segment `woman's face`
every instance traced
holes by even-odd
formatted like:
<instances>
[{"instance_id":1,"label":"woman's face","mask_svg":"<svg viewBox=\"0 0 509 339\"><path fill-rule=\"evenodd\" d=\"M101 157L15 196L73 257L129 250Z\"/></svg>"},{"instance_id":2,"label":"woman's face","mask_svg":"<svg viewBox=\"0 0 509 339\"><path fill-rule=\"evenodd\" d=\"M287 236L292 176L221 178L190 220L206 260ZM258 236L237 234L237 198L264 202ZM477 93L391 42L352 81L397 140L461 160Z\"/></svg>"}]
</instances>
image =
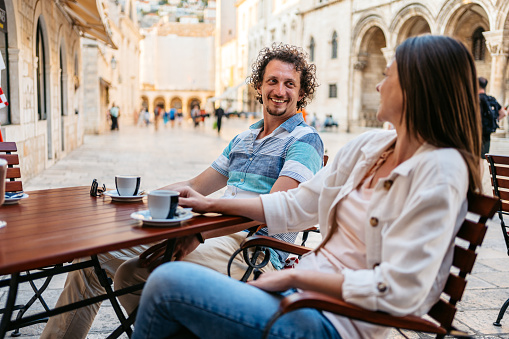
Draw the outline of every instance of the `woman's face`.
<instances>
[{"instance_id":1,"label":"woman's face","mask_svg":"<svg viewBox=\"0 0 509 339\"><path fill-rule=\"evenodd\" d=\"M382 122L388 122L395 126L395 127L402 124L403 104L403 93L400 85L396 61L394 58L386 68L384 74L384 79L375 87L380 94L380 103L377 115L377 119Z\"/></svg>"}]
</instances>

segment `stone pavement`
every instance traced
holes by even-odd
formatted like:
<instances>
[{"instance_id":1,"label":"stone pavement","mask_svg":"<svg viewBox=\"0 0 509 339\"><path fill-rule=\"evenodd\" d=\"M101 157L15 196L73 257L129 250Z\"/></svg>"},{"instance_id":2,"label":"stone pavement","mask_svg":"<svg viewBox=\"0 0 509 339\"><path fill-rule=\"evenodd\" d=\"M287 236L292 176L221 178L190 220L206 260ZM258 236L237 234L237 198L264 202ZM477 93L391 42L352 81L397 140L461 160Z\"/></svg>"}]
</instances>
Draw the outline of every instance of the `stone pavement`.
<instances>
[{"instance_id":1,"label":"stone pavement","mask_svg":"<svg viewBox=\"0 0 509 339\"><path fill-rule=\"evenodd\" d=\"M138 174L142 176L142 189L151 190L172 182L183 180L196 175L209 166L213 160L217 157L233 136L246 129L252 121L231 118L223 120L223 129L220 137L212 127L211 119L207 120L204 125L194 129L188 122L179 127L161 127L157 132L151 127L126 126L121 120L120 131L99 135L86 135L84 144L60 161L34 178L24 183L26 191L49 188L84 185L89 186L94 178L109 188L114 187L114 175L119 174ZM509 296L509 260L500 232L500 228L497 216L491 223L484 244L480 250L474 272L470 277L464 299L459 305L459 312L456 318L458 327L474 334L476 338L509 338L509 314L502 322L502 328L492 326L501 305ZM118 325L110 303L104 302L87 338L104 338ZM327 153L331 157L347 142L363 131L347 134L340 130L339 132L325 132L321 133ZM50 306L54 305L64 284L65 275L54 278L44 296ZM492 153L509 155L509 139L492 138ZM21 329L21 338L38 338L45 324L40 324ZM28 285L22 286L18 301L27 300L31 295ZM483 182L487 192L491 192L487 166ZM312 246L320 241L319 236L315 235L307 244ZM426 335L406 333L411 338L430 338ZM0 292L0 304L4 304L6 294L5 289ZM394 331L390 338L403 338Z\"/></svg>"}]
</instances>

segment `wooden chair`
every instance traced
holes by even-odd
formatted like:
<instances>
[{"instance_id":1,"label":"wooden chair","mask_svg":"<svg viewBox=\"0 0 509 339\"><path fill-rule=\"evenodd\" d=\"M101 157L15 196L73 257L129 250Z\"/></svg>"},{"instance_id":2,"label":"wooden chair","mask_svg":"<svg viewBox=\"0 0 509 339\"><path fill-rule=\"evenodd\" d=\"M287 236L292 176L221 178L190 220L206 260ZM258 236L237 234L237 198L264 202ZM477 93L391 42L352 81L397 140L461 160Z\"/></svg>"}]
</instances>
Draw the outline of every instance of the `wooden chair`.
<instances>
[{"instance_id":1,"label":"wooden chair","mask_svg":"<svg viewBox=\"0 0 509 339\"><path fill-rule=\"evenodd\" d=\"M489 154L484 155L489 162L489 166L493 191L494 195L501 199L501 205L498 213L500 220L502 233L506 246L508 256L509 254L509 226L505 225L504 220L504 215L509 215L509 156L505 156ZM509 305L509 297L502 306L496 320L493 324L496 326L501 326L500 320L501 321Z\"/></svg>"},{"instance_id":2,"label":"wooden chair","mask_svg":"<svg viewBox=\"0 0 509 339\"><path fill-rule=\"evenodd\" d=\"M453 266L457 269L451 270L441 298L427 314L434 321L411 315L400 317L393 316L384 312L367 310L355 305L350 304L342 300L314 292L305 292L292 294L281 301L279 310L272 318L265 330L265 338L268 334L270 329L280 316L300 308L313 308L334 313L358 320L385 326L437 334L439 338L447 334L452 335L466 335L466 333L456 330L452 324L456 311L456 303L461 300L466 284L466 276L471 272L477 255L475 251L477 246L481 245L487 229L485 222L493 216L499 208L501 202L496 198L472 194L468 198L469 219L465 219L456 237L464 241L457 241L454 250ZM296 245L281 242L269 237L256 236L247 239L242 243L241 248L245 249L255 246L262 246L276 248L299 254L306 254L309 250Z\"/></svg>"},{"instance_id":3,"label":"wooden chair","mask_svg":"<svg viewBox=\"0 0 509 339\"><path fill-rule=\"evenodd\" d=\"M259 270L267 265L270 261L270 257L271 255L269 249L262 246L256 246L250 255L248 251L249 250L240 248L231 255L227 267L227 273L231 278L231 266L235 257L241 253L242 253L245 262L247 263L248 267L242 278L239 280L246 282L253 273L256 278L260 274ZM302 231L301 246L304 247L311 232L316 233L320 233L318 226L314 226ZM266 225L262 224L249 230L248 238L252 236ZM323 167L327 164L329 157L328 155L323 155ZM257 263L258 258L264 252L264 258L261 262Z\"/></svg>"},{"instance_id":4,"label":"wooden chair","mask_svg":"<svg viewBox=\"0 0 509 339\"><path fill-rule=\"evenodd\" d=\"M17 152L17 147L15 142L0 142L0 158L5 159L8 163L8 167L6 177L6 183L5 192L12 192L23 191L23 188L21 178L21 172L19 166L20 163L18 154L14 154Z\"/></svg>"},{"instance_id":5,"label":"wooden chair","mask_svg":"<svg viewBox=\"0 0 509 339\"><path fill-rule=\"evenodd\" d=\"M15 142L0 142L0 158L7 160L8 166L6 177L6 181L5 192L18 192L23 191L23 187L21 179L21 174L19 158L18 154L16 154L17 150L17 146ZM18 305L14 308L18 310L17 319L20 319L33 304L38 300L46 311L50 310L42 296L42 294L47 288L51 280L51 277L47 277L40 287L36 286L33 280L30 280L29 283L34 293L30 300L24 305ZM10 336L16 337L22 335L17 328ZM47 318L33 323L47 322ZM31 272L27 270L26 275L30 276ZM3 313L1 309L0 310L0 314ZM43 271L45 268L41 268Z\"/></svg>"}]
</instances>

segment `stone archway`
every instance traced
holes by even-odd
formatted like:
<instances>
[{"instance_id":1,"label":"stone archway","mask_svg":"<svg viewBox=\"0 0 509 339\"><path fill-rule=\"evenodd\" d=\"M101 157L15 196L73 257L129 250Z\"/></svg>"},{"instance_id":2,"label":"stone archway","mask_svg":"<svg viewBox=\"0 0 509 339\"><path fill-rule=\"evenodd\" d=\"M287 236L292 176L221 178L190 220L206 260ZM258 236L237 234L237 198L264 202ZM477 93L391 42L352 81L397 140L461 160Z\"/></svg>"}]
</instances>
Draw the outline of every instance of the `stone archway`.
<instances>
[{"instance_id":1,"label":"stone archway","mask_svg":"<svg viewBox=\"0 0 509 339\"><path fill-rule=\"evenodd\" d=\"M166 109L165 101L164 97L160 96L159 96L154 99L154 110L156 106L159 106L163 108L164 109Z\"/></svg>"},{"instance_id":2,"label":"stone archway","mask_svg":"<svg viewBox=\"0 0 509 339\"><path fill-rule=\"evenodd\" d=\"M400 44L405 40L410 37L425 34L430 34L431 30L430 26L426 19L421 16L415 16L406 21L401 27L401 28L398 32L396 47Z\"/></svg>"},{"instance_id":3,"label":"stone archway","mask_svg":"<svg viewBox=\"0 0 509 339\"><path fill-rule=\"evenodd\" d=\"M381 77L387 64L386 60L382 51L386 46L386 38L381 28L373 25L365 34L362 40L358 56L358 60L354 67L356 71L361 73L358 95L359 105L357 106L359 111L358 122L360 126L373 127L381 127L382 123L377 120L376 115L379 103L379 95L376 89L376 85L381 81Z\"/></svg>"},{"instance_id":4,"label":"stone archway","mask_svg":"<svg viewBox=\"0 0 509 339\"><path fill-rule=\"evenodd\" d=\"M483 31L490 31L490 25L489 18L484 8L477 4L468 4L457 8L448 21L445 28L445 33L454 37L466 45L469 50L473 53L476 42L474 38L475 33L479 28ZM478 75L486 78L490 80L492 57L487 50L482 53L482 57L475 60ZM486 45L481 43L480 47L486 50Z\"/></svg>"},{"instance_id":5,"label":"stone archway","mask_svg":"<svg viewBox=\"0 0 509 339\"><path fill-rule=\"evenodd\" d=\"M182 104L182 99L179 97L173 97L170 101L170 108L174 108L178 110L178 109L182 109L183 105Z\"/></svg>"},{"instance_id":6,"label":"stone archway","mask_svg":"<svg viewBox=\"0 0 509 339\"><path fill-rule=\"evenodd\" d=\"M188 115L190 118L190 113L193 107L197 105L200 110L202 105L202 104L200 99L195 97L191 97L188 101L187 109Z\"/></svg>"},{"instance_id":7,"label":"stone archway","mask_svg":"<svg viewBox=\"0 0 509 339\"><path fill-rule=\"evenodd\" d=\"M141 105L143 109L149 109L149 100L147 96L141 96Z\"/></svg>"}]
</instances>

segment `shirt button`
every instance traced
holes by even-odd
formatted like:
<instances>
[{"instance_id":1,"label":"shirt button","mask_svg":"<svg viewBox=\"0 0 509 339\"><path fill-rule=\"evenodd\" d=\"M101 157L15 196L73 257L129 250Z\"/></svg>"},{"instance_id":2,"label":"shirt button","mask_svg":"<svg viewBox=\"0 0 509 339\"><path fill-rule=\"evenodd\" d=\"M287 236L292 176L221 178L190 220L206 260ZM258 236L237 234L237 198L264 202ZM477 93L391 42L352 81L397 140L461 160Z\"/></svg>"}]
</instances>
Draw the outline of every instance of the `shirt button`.
<instances>
[{"instance_id":1,"label":"shirt button","mask_svg":"<svg viewBox=\"0 0 509 339\"><path fill-rule=\"evenodd\" d=\"M249 157L249 161L252 161L253 160L252 156L250 159Z\"/></svg>"},{"instance_id":2,"label":"shirt button","mask_svg":"<svg viewBox=\"0 0 509 339\"><path fill-rule=\"evenodd\" d=\"M235 193L233 192L230 194L233 196L235 196Z\"/></svg>"},{"instance_id":3,"label":"shirt button","mask_svg":"<svg viewBox=\"0 0 509 339\"><path fill-rule=\"evenodd\" d=\"M384 183L384 188L385 190L389 190L391 187L393 183L393 181L391 180L386 180Z\"/></svg>"},{"instance_id":4,"label":"shirt button","mask_svg":"<svg viewBox=\"0 0 509 339\"><path fill-rule=\"evenodd\" d=\"M385 283L379 282L377 285L377 289L381 292L385 292L387 289L387 287Z\"/></svg>"},{"instance_id":5,"label":"shirt button","mask_svg":"<svg viewBox=\"0 0 509 339\"><path fill-rule=\"evenodd\" d=\"M240 179L241 182L244 182L244 179Z\"/></svg>"},{"instance_id":6,"label":"shirt button","mask_svg":"<svg viewBox=\"0 0 509 339\"><path fill-rule=\"evenodd\" d=\"M377 218L373 217L371 217L370 220L370 225L374 227L378 226L379 222L379 220Z\"/></svg>"}]
</instances>

